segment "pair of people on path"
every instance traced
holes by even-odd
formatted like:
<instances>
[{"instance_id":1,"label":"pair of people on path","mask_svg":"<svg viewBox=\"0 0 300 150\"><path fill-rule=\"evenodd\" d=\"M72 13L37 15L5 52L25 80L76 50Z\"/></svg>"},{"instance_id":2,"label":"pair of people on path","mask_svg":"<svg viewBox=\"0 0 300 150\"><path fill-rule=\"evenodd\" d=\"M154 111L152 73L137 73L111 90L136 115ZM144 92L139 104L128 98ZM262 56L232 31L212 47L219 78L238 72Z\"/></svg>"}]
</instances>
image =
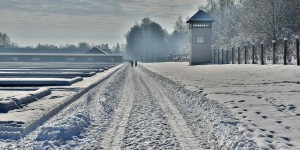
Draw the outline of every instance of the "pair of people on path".
<instances>
[{"instance_id":1,"label":"pair of people on path","mask_svg":"<svg viewBox=\"0 0 300 150\"><path fill-rule=\"evenodd\" d=\"M131 63L131 67L135 67L134 66L136 67L137 65L137 61L135 60L136 61L131 60L130 63Z\"/></svg>"}]
</instances>

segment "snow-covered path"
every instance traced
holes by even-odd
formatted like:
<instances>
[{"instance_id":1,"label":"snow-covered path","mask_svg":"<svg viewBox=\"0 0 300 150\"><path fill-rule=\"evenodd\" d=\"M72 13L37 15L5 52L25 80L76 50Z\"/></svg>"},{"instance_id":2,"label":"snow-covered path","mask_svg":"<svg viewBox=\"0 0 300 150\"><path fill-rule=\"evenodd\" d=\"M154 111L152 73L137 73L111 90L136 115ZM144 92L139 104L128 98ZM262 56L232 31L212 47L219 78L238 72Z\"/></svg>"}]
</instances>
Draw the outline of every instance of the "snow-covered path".
<instances>
[{"instance_id":1,"label":"snow-covered path","mask_svg":"<svg viewBox=\"0 0 300 150\"><path fill-rule=\"evenodd\" d=\"M101 144L105 149L132 149L136 148L141 149L150 149L148 148L157 149L201 149L198 143L186 124L178 110L173 105L167 97L162 91L158 83L146 75L137 68L129 68L129 75L126 80L124 89L121 100L114 116L114 120L110 129L104 134L106 135Z\"/></svg>"},{"instance_id":2,"label":"snow-covered path","mask_svg":"<svg viewBox=\"0 0 300 150\"><path fill-rule=\"evenodd\" d=\"M110 128L106 131L105 136L103 140L100 145L102 145L104 149L119 149L121 144L125 129L130 113L130 109L131 110L134 97L134 93L132 88L134 87L132 79L131 71L125 82L126 87L125 88L121 97L121 100L118 107L115 111L113 121Z\"/></svg>"},{"instance_id":3,"label":"snow-covered path","mask_svg":"<svg viewBox=\"0 0 300 150\"><path fill-rule=\"evenodd\" d=\"M154 149L180 149L199 149L199 144L187 126L181 115L160 88L162 87L154 80L142 72L138 68L134 68L132 77L134 78L134 92L134 101L133 106L129 120L125 131L124 142L121 148L130 149L136 148L143 149L151 148Z\"/></svg>"}]
</instances>

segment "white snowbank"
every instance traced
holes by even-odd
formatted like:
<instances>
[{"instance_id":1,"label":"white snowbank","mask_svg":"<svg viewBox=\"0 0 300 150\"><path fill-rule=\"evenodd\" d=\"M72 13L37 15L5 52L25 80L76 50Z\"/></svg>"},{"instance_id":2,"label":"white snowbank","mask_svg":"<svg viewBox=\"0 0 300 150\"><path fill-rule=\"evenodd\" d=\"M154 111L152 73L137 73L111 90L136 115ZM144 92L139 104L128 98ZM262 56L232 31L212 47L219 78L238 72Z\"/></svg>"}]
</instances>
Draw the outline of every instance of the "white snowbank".
<instances>
[{"instance_id":1,"label":"white snowbank","mask_svg":"<svg viewBox=\"0 0 300 150\"><path fill-rule=\"evenodd\" d=\"M35 91L27 92L27 93L15 96L12 97L7 100L1 101L0 102L0 112L7 112L7 111L21 107L23 105L30 103L46 96L50 94L51 94L51 92L49 88L41 88ZM0 125L1 127L1 123Z\"/></svg>"},{"instance_id":2,"label":"white snowbank","mask_svg":"<svg viewBox=\"0 0 300 150\"><path fill-rule=\"evenodd\" d=\"M74 72L88 73L93 72L99 72L99 69L44 69L40 68L38 69L0 69L0 72L37 72L52 73L71 72L71 73Z\"/></svg>"},{"instance_id":3,"label":"white snowbank","mask_svg":"<svg viewBox=\"0 0 300 150\"><path fill-rule=\"evenodd\" d=\"M32 85L30 86L47 85L58 85L62 86L65 85L70 85L77 82L81 81L84 79L81 77L76 77L74 78L69 79L59 78L0 78L0 85L11 86Z\"/></svg>"},{"instance_id":4,"label":"white snowbank","mask_svg":"<svg viewBox=\"0 0 300 150\"><path fill-rule=\"evenodd\" d=\"M71 114L68 116L64 116L64 118L61 118L61 121L55 124L48 126L42 127L41 130L38 135L37 138L38 141L43 141L47 140L47 141L55 139L68 140L72 138L74 136L76 136L80 134L82 130L90 124L90 119L89 114L86 110L82 110L75 114Z\"/></svg>"},{"instance_id":5,"label":"white snowbank","mask_svg":"<svg viewBox=\"0 0 300 150\"><path fill-rule=\"evenodd\" d=\"M96 74L96 72L90 72L86 73L78 72L0 72L0 77L3 78L17 78L15 77L22 78L37 77L42 78L40 77L47 78L53 78L58 77L63 78L78 77L90 77Z\"/></svg>"}]
</instances>

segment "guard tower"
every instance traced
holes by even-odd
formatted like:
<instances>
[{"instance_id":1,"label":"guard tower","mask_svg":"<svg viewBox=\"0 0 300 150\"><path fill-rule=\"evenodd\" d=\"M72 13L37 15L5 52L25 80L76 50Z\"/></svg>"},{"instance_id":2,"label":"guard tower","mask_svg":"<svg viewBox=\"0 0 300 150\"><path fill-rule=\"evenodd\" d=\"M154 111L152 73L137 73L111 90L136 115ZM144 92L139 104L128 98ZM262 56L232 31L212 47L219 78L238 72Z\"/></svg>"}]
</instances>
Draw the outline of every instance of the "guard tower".
<instances>
[{"instance_id":1,"label":"guard tower","mask_svg":"<svg viewBox=\"0 0 300 150\"><path fill-rule=\"evenodd\" d=\"M196 65L210 63L211 61L211 43L212 29L211 31L212 26L212 22L216 21L210 16L202 10L199 10L196 14L191 17L187 22L189 24L190 34L191 35L190 39L191 45L190 60L189 65Z\"/></svg>"}]
</instances>

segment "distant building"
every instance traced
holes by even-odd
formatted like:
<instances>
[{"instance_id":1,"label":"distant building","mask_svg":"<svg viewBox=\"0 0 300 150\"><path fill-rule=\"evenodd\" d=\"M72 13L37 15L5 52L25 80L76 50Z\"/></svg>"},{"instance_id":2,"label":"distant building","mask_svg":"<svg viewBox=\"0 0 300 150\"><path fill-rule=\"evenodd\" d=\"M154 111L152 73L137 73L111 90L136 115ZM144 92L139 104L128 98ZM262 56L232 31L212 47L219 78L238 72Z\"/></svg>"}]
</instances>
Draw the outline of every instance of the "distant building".
<instances>
[{"instance_id":1,"label":"distant building","mask_svg":"<svg viewBox=\"0 0 300 150\"><path fill-rule=\"evenodd\" d=\"M43 53L0 53L0 62L81 62L100 63L122 63L123 61L123 55L117 54L65 54Z\"/></svg>"},{"instance_id":2,"label":"distant building","mask_svg":"<svg viewBox=\"0 0 300 150\"><path fill-rule=\"evenodd\" d=\"M212 32L211 27L212 29L212 24L215 20L210 16L202 10L199 10L196 14L191 17L187 22L189 25L190 30L191 34L190 40L191 44L190 60L189 64L192 65L211 63L212 56L211 47L212 42L211 38L212 36Z\"/></svg>"},{"instance_id":3,"label":"distant building","mask_svg":"<svg viewBox=\"0 0 300 150\"><path fill-rule=\"evenodd\" d=\"M65 49L51 50L46 53L47 51L32 49L27 49L23 51L21 50L23 49L6 49L6 51L0 51L0 62L88 62L93 63L91 62L99 63L97 62L104 63L121 63L123 60L123 55L117 54L109 54L106 52L95 47L89 50L81 49Z\"/></svg>"},{"instance_id":4,"label":"distant building","mask_svg":"<svg viewBox=\"0 0 300 150\"><path fill-rule=\"evenodd\" d=\"M89 50L86 52L84 53L89 54L108 54L106 51L98 49L99 48L94 47L93 48Z\"/></svg>"},{"instance_id":5,"label":"distant building","mask_svg":"<svg viewBox=\"0 0 300 150\"><path fill-rule=\"evenodd\" d=\"M108 54L112 54L112 50L110 48L106 47L102 48L101 49L101 50L106 52Z\"/></svg>"}]
</instances>

